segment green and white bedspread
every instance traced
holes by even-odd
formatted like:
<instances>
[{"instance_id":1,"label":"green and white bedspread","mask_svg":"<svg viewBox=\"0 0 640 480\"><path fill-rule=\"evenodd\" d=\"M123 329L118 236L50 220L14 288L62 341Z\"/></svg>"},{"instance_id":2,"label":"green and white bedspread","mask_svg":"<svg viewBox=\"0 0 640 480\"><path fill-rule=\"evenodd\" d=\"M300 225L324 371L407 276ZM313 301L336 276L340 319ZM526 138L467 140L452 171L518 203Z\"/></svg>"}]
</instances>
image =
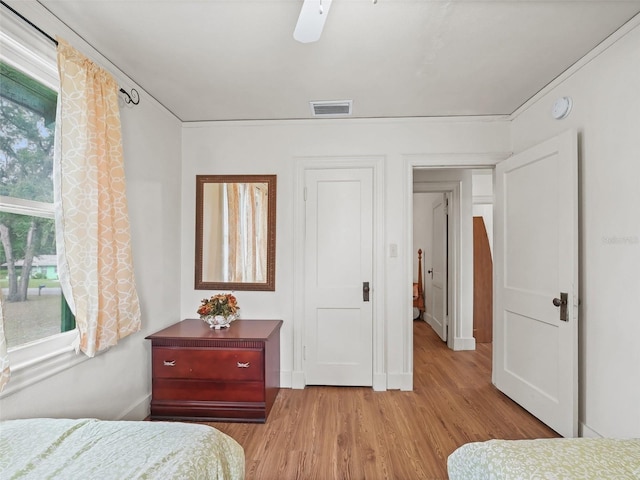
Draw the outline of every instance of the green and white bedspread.
<instances>
[{"instance_id":1,"label":"green and white bedspread","mask_svg":"<svg viewBox=\"0 0 640 480\"><path fill-rule=\"evenodd\" d=\"M0 421L0 478L4 480L13 479L97 479L101 480L114 479L223 479L235 480L244 478L244 450L234 439L211 427L205 425L171 422L102 421L93 419L24 419Z\"/></svg>"},{"instance_id":2,"label":"green and white bedspread","mask_svg":"<svg viewBox=\"0 0 640 480\"><path fill-rule=\"evenodd\" d=\"M579 438L573 439L499 440L464 444L451 454L448 459L449 480L531 480L535 479L560 480L578 479L583 480L640 480L640 439L608 439Z\"/></svg>"}]
</instances>

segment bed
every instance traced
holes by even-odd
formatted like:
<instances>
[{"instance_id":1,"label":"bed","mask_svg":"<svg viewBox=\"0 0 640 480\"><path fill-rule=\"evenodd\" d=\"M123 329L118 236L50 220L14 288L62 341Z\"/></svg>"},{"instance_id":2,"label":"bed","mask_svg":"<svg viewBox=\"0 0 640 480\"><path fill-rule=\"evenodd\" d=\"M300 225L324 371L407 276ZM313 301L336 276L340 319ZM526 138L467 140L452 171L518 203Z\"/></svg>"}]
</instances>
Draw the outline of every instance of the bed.
<instances>
[{"instance_id":1,"label":"bed","mask_svg":"<svg viewBox=\"0 0 640 480\"><path fill-rule=\"evenodd\" d=\"M481 479L502 480L559 479L602 480L606 479L625 480L640 480L640 439L600 439L588 438L560 439L512 440L493 440L462 445L449 456L447 466L450 480L477 480Z\"/></svg>"},{"instance_id":2,"label":"bed","mask_svg":"<svg viewBox=\"0 0 640 480\"><path fill-rule=\"evenodd\" d=\"M104 421L93 419L23 419L0 421L0 478L5 479L122 479L217 479L234 480L244 478L244 450L234 439L207 425L169 422Z\"/></svg>"}]
</instances>

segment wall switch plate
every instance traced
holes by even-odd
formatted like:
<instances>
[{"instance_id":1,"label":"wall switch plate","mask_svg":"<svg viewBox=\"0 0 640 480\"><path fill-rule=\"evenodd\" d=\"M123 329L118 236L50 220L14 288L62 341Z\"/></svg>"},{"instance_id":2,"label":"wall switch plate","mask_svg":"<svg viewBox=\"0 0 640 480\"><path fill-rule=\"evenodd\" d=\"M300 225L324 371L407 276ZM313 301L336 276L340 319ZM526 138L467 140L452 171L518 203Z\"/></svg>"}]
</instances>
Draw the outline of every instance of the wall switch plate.
<instances>
[{"instance_id":1,"label":"wall switch plate","mask_svg":"<svg viewBox=\"0 0 640 480\"><path fill-rule=\"evenodd\" d=\"M397 257L398 255L398 248L397 244L393 243L389 245L389 256L393 258Z\"/></svg>"}]
</instances>

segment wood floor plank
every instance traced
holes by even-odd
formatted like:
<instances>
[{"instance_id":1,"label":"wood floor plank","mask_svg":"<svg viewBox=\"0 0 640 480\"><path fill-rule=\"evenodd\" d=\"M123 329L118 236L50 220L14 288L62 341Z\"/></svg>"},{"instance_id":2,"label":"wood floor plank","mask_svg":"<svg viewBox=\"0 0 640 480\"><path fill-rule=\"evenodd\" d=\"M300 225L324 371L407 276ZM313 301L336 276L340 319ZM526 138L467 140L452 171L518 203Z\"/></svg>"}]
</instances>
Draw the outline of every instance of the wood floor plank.
<instances>
[{"instance_id":1,"label":"wood floor plank","mask_svg":"<svg viewBox=\"0 0 640 480\"><path fill-rule=\"evenodd\" d=\"M312 386L303 390L281 389L266 424L208 423L238 440L245 450L247 480L294 479L309 480L414 479L435 480L446 479L446 459L451 452L464 443L499 438L514 439L558 437L558 435L497 390L491 383L491 344L479 344L476 351L451 352L424 321L414 321L414 392L395 391L375 392L370 388Z\"/></svg>"}]
</instances>

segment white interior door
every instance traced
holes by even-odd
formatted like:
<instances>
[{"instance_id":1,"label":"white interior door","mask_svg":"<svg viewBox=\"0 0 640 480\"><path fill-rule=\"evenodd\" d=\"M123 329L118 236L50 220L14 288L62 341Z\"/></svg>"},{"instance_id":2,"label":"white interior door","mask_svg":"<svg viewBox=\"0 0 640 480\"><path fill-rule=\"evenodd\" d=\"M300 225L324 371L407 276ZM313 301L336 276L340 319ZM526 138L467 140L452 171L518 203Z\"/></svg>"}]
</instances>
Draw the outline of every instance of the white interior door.
<instances>
[{"instance_id":1,"label":"white interior door","mask_svg":"<svg viewBox=\"0 0 640 480\"><path fill-rule=\"evenodd\" d=\"M371 168L348 169L306 170L305 175L305 310L305 344L304 355L306 384L358 386L371 386L373 381L373 329L372 314L373 288L372 282L373 238L373 173ZM364 286L367 281L370 289L368 296Z\"/></svg>"},{"instance_id":2,"label":"white interior door","mask_svg":"<svg viewBox=\"0 0 640 480\"><path fill-rule=\"evenodd\" d=\"M570 131L499 163L496 168L495 212L494 221L495 232L494 245L495 258L494 341L493 375L495 386L564 437L577 436L577 365L578 224L577 141L575 132ZM561 296L561 291L567 295L567 306L553 305ZM561 319L561 310L566 310L566 319Z\"/></svg>"},{"instance_id":3,"label":"white interior door","mask_svg":"<svg viewBox=\"0 0 640 480\"><path fill-rule=\"evenodd\" d=\"M440 337L443 341L447 341L447 288L448 284L447 277L447 215L446 196L443 195L432 203L432 248L430 273L431 283L431 302L430 315L428 315L428 322Z\"/></svg>"}]
</instances>

